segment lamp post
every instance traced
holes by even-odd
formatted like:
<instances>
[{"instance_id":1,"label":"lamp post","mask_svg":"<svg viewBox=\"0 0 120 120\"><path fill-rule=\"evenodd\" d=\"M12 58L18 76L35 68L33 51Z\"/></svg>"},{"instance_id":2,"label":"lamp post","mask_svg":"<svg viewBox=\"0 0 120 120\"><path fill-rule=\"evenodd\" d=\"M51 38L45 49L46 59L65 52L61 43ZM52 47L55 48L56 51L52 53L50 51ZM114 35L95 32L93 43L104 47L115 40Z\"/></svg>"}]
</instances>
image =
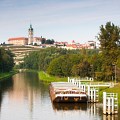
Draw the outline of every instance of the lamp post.
<instances>
[{"instance_id":1,"label":"lamp post","mask_svg":"<svg viewBox=\"0 0 120 120\"><path fill-rule=\"evenodd\" d=\"M113 64L114 68L114 74L115 84L116 82L116 77L117 79L116 70L116 64Z\"/></svg>"},{"instance_id":2,"label":"lamp post","mask_svg":"<svg viewBox=\"0 0 120 120\"><path fill-rule=\"evenodd\" d=\"M112 64L114 67L114 74L115 84L116 82L117 75L116 72L116 64Z\"/></svg>"}]
</instances>

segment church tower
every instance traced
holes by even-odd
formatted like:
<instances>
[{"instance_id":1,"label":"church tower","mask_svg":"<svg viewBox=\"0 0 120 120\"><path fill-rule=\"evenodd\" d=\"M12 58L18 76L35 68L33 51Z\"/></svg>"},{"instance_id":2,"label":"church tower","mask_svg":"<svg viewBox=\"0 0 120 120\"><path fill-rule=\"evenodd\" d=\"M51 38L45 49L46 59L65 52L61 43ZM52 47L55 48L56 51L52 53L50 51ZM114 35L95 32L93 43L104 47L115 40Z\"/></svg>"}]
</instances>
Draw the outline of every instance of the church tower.
<instances>
[{"instance_id":1,"label":"church tower","mask_svg":"<svg viewBox=\"0 0 120 120\"><path fill-rule=\"evenodd\" d=\"M30 28L28 30L28 45L31 44L33 44L33 29L31 24L30 23Z\"/></svg>"}]
</instances>

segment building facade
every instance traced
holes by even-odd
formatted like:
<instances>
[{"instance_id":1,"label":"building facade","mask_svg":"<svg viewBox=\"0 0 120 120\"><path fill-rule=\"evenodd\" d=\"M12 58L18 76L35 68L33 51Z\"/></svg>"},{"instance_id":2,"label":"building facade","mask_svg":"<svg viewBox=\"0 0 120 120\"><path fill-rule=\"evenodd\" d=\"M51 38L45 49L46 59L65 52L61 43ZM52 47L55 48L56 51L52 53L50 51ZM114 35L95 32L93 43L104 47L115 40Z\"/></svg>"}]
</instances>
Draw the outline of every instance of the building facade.
<instances>
[{"instance_id":1,"label":"building facade","mask_svg":"<svg viewBox=\"0 0 120 120\"><path fill-rule=\"evenodd\" d=\"M24 37L17 37L15 38L9 38L8 41L9 44L18 45L27 45L28 43L28 38Z\"/></svg>"},{"instance_id":2,"label":"building facade","mask_svg":"<svg viewBox=\"0 0 120 120\"><path fill-rule=\"evenodd\" d=\"M28 30L28 39L27 37L23 37L9 38L8 40L8 44L19 45L41 45L42 41L43 38L41 37L34 37L34 30L31 24L30 25L30 26Z\"/></svg>"}]
</instances>

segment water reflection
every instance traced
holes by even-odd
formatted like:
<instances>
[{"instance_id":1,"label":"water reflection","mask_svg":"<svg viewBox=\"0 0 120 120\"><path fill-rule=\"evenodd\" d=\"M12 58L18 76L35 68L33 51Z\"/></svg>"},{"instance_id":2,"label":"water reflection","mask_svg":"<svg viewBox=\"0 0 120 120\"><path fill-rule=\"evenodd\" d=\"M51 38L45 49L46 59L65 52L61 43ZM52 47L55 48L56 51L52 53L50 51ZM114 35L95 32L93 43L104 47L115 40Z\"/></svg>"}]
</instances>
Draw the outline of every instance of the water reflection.
<instances>
[{"instance_id":1,"label":"water reflection","mask_svg":"<svg viewBox=\"0 0 120 120\"><path fill-rule=\"evenodd\" d=\"M91 116L95 116L98 115L100 110L98 104L94 103L88 103L87 105L88 111Z\"/></svg>"},{"instance_id":2,"label":"water reflection","mask_svg":"<svg viewBox=\"0 0 120 120\"><path fill-rule=\"evenodd\" d=\"M38 120L42 118L42 120L52 119L53 120L76 120L80 119L85 120L118 120L118 116L109 116L103 115L102 110L102 105L96 104L92 104L70 103L51 103L50 97L49 94L49 84L47 83L45 83L39 80L38 77L37 73L34 73L28 72L26 73L20 73L15 75L11 78L7 79L6 81L0 82L0 120Z\"/></svg>"},{"instance_id":3,"label":"water reflection","mask_svg":"<svg viewBox=\"0 0 120 120\"><path fill-rule=\"evenodd\" d=\"M1 107L3 99L4 92L8 91L12 89L13 89L13 83L12 78L10 78L8 79L10 80L6 79L0 82L0 109L1 111Z\"/></svg>"},{"instance_id":4,"label":"water reflection","mask_svg":"<svg viewBox=\"0 0 120 120\"><path fill-rule=\"evenodd\" d=\"M39 96L41 99L44 99L44 95L45 97L47 93L48 95L48 92L46 92L48 88L46 87L45 86L42 82L39 81L37 73L31 74L31 72L26 72L28 73L20 73L14 76L12 77L14 78L12 78L14 82L13 81L14 85L13 83L13 89L14 90L10 91L10 100L11 98L13 102L16 101L19 103L17 104L24 102L25 100L28 101L29 109L32 113L33 109L33 105L35 100L38 99Z\"/></svg>"},{"instance_id":5,"label":"water reflection","mask_svg":"<svg viewBox=\"0 0 120 120\"><path fill-rule=\"evenodd\" d=\"M81 104L83 103L52 103L53 108L56 112L57 109L57 111L62 110L68 111L69 110L79 110L86 111L87 109L87 104L85 103Z\"/></svg>"},{"instance_id":6,"label":"water reflection","mask_svg":"<svg viewBox=\"0 0 120 120\"><path fill-rule=\"evenodd\" d=\"M84 113L84 112L87 113L88 116L89 114L89 118L94 118L96 120L100 119L101 120L119 120L118 118L118 114L112 115L104 115L102 109L102 104L98 103L91 103L93 104L89 103L85 104L87 103L53 103L52 101L52 106L54 111L57 112L63 111L61 112L66 111L66 112L69 111L78 111ZM103 115L103 119L102 117Z\"/></svg>"},{"instance_id":7,"label":"water reflection","mask_svg":"<svg viewBox=\"0 0 120 120\"><path fill-rule=\"evenodd\" d=\"M118 115L116 114L114 115L103 115L103 120L119 120L118 117Z\"/></svg>"}]
</instances>

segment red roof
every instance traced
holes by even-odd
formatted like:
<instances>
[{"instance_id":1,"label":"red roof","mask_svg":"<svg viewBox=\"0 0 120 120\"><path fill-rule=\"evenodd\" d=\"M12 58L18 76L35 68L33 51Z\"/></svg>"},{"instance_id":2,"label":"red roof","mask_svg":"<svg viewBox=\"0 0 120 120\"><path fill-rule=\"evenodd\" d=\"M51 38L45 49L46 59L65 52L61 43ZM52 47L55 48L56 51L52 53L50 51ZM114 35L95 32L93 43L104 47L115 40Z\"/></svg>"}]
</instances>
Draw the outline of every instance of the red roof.
<instances>
[{"instance_id":1,"label":"red roof","mask_svg":"<svg viewBox=\"0 0 120 120\"><path fill-rule=\"evenodd\" d=\"M9 38L8 41L13 40L27 40L29 38L23 37L17 37L15 38Z\"/></svg>"}]
</instances>

